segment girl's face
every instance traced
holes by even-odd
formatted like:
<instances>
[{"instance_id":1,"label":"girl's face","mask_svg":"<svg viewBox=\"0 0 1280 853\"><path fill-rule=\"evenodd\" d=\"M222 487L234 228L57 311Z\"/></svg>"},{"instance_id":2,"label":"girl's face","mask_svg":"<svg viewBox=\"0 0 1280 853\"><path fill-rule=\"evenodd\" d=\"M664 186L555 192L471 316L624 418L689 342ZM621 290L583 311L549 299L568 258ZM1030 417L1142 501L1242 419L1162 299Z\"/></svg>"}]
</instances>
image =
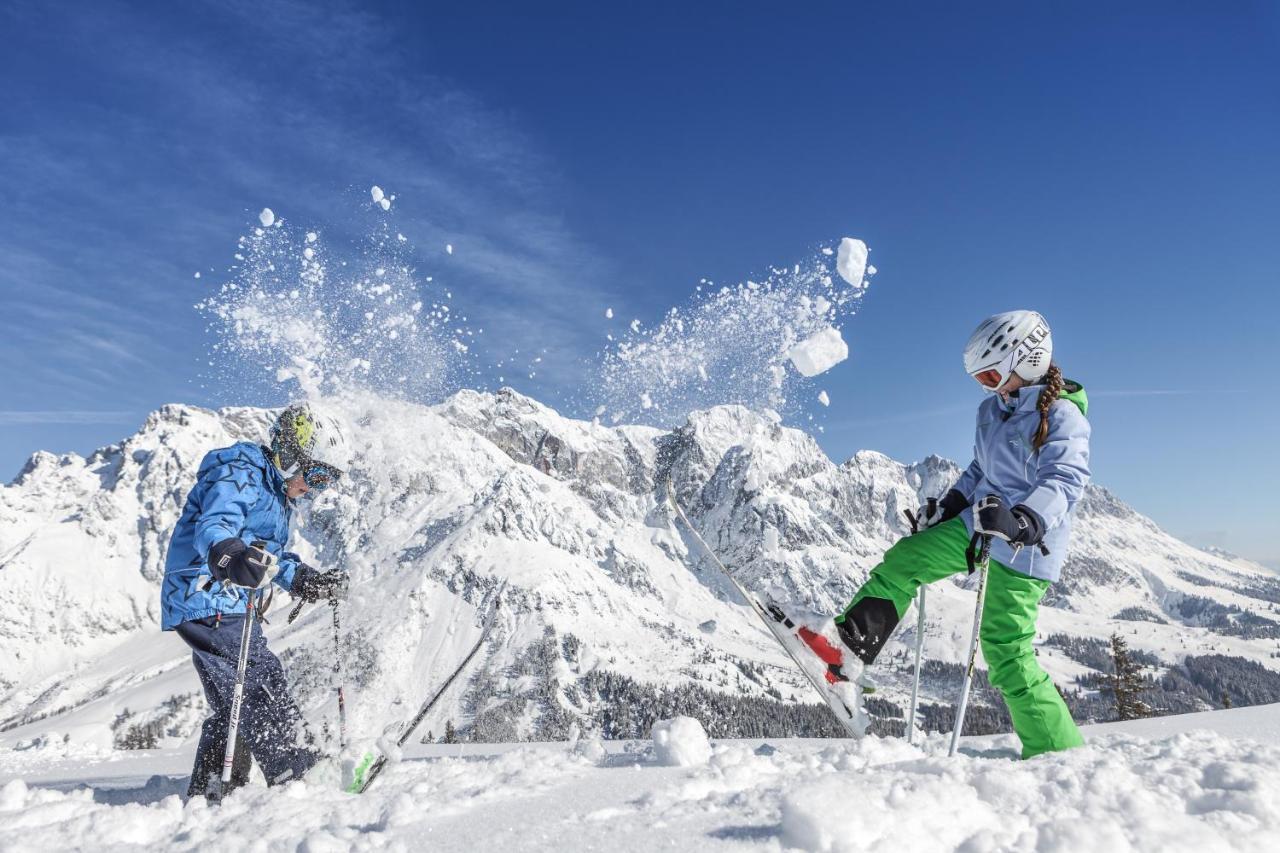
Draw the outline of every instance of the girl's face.
<instances>
[{"instance_id":1,"label":"girl's face","mask_svg":"<svg viewBox=\"0 0 1280 853\"><path fill-rule=\"evenodd\" d=\"M287 480L285 484L287 497L291 499L296 499L306 494L309 489L302 474L299 474Z\"/></svg>"},{"instance_id":2,"label":"girl's face","mask_svg":"<svg viewBox=\"0 0 1280 853\"><path fill-rule=\"evenodd\" d=\"M1003 385L995 391L1007 402L1012 394L1021 388L1027 385L1027 381L1014 372Z\"/></svg>"}]
</instances>

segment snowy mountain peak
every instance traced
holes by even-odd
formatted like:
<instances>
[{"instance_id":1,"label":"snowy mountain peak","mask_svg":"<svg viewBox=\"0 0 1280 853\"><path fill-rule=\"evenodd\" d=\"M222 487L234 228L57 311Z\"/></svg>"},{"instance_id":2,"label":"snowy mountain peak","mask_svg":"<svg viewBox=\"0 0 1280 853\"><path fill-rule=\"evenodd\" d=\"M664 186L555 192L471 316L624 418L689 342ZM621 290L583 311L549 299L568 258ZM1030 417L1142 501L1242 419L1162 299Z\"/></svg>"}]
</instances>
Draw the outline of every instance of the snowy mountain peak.
<instances>
[{"instance_id":1,"label":"snowy mountain peak","mask_svg":"<svg viewBox=\"0 0 1280 853\"><path fill-rule=\"evenodd\" d=\"M663 691L704 690L696 702L751 701L776 709L808 696L800 679L673 518L663 501L667 478L701 534L748 584L784 596L801 609L832 613L844 604L886 548L908 532L902 511L944 491L960 472L956 463L934 456L908 466L867 450L836 466L810 435L738 405L695 412L674 430L574 420L505 388L497 393L463 391L432 407L374 399L347 402L360 460L343 488L302 506L298 548L309 561L351 571L354 593L344 620L352 658L352 730L374 733L406 707L475 640L477 611L503 581L510 601L502 628L468 688L444 703L426 727L440 729L446 719L483 728L489 737L560 737L572 722L614 733L634 730L645 721L625 709L652 705ZM188 738L199 718L199 691L182 643L158 631L158 589L169 532L205 452L238 440L264 441L272 412L168 405L150 415L136 434L87 458L37 453L11 484L0 489L0 639L15 653L0 662L0 726L12 740L50 729L118 739L123 731L163 731L162 740ZM1266 664L1280 626L1264 609L1280 599L1280 582L1264 570L1207 553L1174 540L1105 489L1090 486L1078 510L1077 533L1063 581L1051 588L1041 619L1041 661L1062 685L1084 684L1099 665L1092 646L1118 630L1165 668L1211 650ZM290 627L274 620L269 630L311 714L323 714L332 642L321 614L309 614ZM935 701L950 702L948 666L962 656L973 606L961 576L931 597L928 652L941 668L925 690ZM901 700L906 646L894 640L886 651L886 701Z\"/></svg>"}]
</instances>

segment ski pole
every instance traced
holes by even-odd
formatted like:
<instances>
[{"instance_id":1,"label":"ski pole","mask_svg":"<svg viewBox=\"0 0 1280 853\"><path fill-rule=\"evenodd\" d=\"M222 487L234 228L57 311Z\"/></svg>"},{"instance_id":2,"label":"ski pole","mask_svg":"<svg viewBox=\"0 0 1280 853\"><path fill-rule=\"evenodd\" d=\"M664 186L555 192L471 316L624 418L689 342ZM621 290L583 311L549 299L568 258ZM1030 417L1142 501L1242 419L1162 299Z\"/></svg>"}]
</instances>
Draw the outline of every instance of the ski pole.
<instances>
[{"instance_id":1,"label":"ski pole","mask_svg":"<svg viewBox=\"0 0 1280 853\"><path fill-rule=\"evenodd\" d=\"M213 799L216 803L230 787L246 677L248 656L253 624L256 616L255 599L261 593L257 590L250 589L247 594L245 619L243 625L237 667L237 673L230 716L226 746L221 775Z\"/></svg>"},{"instance_id":2,"label":"ski pole","mask_svg":"<svg viewBox=\"0 0 1280 853\"><path fill-rule=\"evenodd\" d=\"M340 747L341 751L345 752L347 747L347 722L345 704L345 691L340 634L339 602L336 596L331 596L330 600L335 648L334 673L336 681L337 702L338 706Z\"/></svg>"},{"instance_id":3,"label":"ski pole","mask_svg":"<svg viewBox=\"0 0 1280 853\"><path fill-rule=\"evenodd\" d=\"M955 756L961 734L974 673L987 583L991 543L990 535L975 534L981 538L981 550L975 565L980 574L973 629L964 678L948 755Z\"/></svg>"},{"instance_id":4,"label":"ski pole","mask_svg":"<svg viewBox=\"0 0 1280 853\"><path fill-rule=\"evenodd\" d=\"M915 725L918 705L918 698L922 667L922 655L925 627L926 587L922 585L919 590L916 606L918 616L913 681L907 725L907 744L914 744Z\"/></svg>"},{"instance_id":5,"label":"ski pole","mask_svg":"<svg viewBox=\"0 0 1280 853\"><path fill-rule=\"evenodd\" d=\"M919 689L921 679L922 655L925 625L926 586L922 584L919 589L916 605L918 615L913 681L906 731L907 744L914 744L915 722L917 713ZM909 510L904 510L904 514L910 523L912 534L918 533L918 518ZM932 514L937 501L930 497L927 502L928 511Z\"/></svg>"}]
</instances>

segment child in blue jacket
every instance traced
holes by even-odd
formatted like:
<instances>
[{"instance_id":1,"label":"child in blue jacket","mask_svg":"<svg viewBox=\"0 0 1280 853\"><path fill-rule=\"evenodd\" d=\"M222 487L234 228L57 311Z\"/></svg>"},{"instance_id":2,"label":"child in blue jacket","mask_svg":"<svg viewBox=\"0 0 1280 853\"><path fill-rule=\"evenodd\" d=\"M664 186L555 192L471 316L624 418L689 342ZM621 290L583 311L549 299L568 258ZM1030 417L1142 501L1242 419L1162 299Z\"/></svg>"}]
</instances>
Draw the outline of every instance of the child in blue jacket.
<instances>
[{"instance_id":1,"label":"child in blue jacket","mask_svg":"<svg viewBox=\"0 0 1280 853\"><path fill-rule=\"evenodd\" d=\"M247 597L273 582L306 602L345 595L346 574L338 571L321 573L301 562L297 555L286 550L295 500L335 484L349 464L349 448L337 421L302 402L286 408L272 428L270 448L244 441L206 454L169 544L162 590L162 630L174 630L189 647L212 714L204 722L187 796L205 795L210 781L220 774L225 750ZM233 788L246 782L251 756L257 760L269 785L302 776L320 757L301 739L301 717L290 695L283 669L255 621L252 626L240 727L231 784Z\"/></svg>"},{"instance_id":2,"label":"child in blue jacket","mask_svg":"<svg viewBox=\"0 0 1280 853\"><path fill-rule=\"evenodd\" d=\"M980 638L990 682L1003 694L1025 757L1081 745L1082 738L1061 696L1037 662L1032 647L1040 599L1058 578L1069 547L1073 509L1090 478L1087 400L1083 387L1064 378L1052 359L1052 340L1047 322L1035 311L1014 311L992 316L975 330L965 351L965 368L991 395L979 405L973 461L941 501L928 501L917 513L918 532L891 547L836 622L842 644L867 666L872 663L922 586L966 570L971 538L975 532L991 538L991 556ZM821 656L832 650L813 646Z\"/></svg>"}]
</instances>

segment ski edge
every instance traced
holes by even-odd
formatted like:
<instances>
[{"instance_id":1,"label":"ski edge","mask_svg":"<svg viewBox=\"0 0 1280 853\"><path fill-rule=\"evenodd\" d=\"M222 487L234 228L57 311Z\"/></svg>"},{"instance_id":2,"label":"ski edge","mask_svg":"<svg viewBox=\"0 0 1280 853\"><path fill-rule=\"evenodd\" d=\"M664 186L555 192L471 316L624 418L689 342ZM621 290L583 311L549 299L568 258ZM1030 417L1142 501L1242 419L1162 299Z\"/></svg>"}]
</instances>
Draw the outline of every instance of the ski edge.
<instances>
[{"instance_id":1,"label":"ski edge","mask_svg":"<svg viewBox=\"0 0 1280 853\"><path fill-rule=\"evenodd\" d=\"M770 633L817 693L843 728L856 740L865 737L867 731L858 725L859 712L851 708L818 683L803 662L799 660L780 632L777 622L767 612L759 597L745 587L723 563L692 524L677 500L672 482L669 477L665 482L666 498L690 534L721 572L733 585L739 594L765 625Z\"/></svg>"},{"instance_id":2,"label":"ski edge","mask_svg":"<svg viewBox=\"0 0 1280 853\"><path fill-rule=\"evenodd\" d=\"M427 714L446 693L458 677L464 671L486 642L496 624L501 606L502 595L507 585L504 580L494 597L493 603L482 627L480 636L468 653L436 692L428 699L408 725L397 741L397 747L403 747ZM351 785L347 789L349 793L362 794L368 790L388 762L386 754L377 757L367 768L367 775L358 772Z\"/></svg>"}]
</instances>

